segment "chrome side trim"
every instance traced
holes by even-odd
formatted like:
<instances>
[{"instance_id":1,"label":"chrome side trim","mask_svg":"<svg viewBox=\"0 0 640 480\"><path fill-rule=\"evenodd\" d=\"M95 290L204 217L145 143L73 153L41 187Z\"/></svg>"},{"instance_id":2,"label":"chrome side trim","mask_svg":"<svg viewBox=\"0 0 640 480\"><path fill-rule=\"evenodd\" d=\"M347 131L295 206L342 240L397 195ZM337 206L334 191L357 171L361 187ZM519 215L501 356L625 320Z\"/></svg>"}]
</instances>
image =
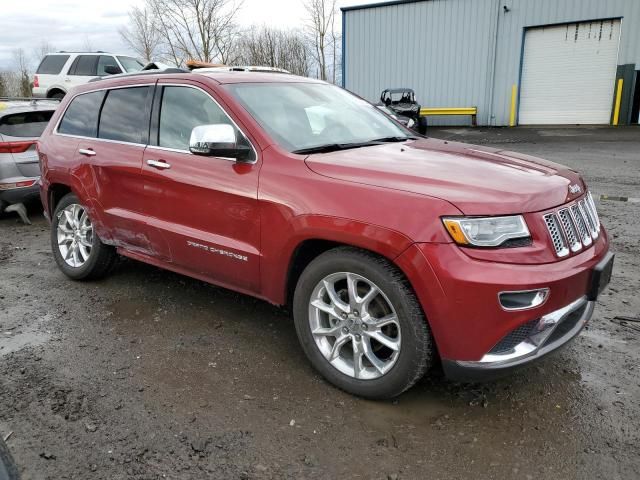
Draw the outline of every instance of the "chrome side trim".
<instances>
[{"instance_id":1,"label":"chrome side trim","mask_svg":"<svg viewBox=\"0 0 640 480\"><path fill-rule=\"evenodd\" d=\"M548 353L564 345L579 333L591 317L596 303L589 300L584 296L564 307L548 314L540 318L535 333L514 347L512 352L501 354L485 354L479 361L456 361L457 366L478 369L493 369L506 368L531 361ZM561 337L551 342L547 342L555 330L570 314L582 307L586 307L580 318L573 327Z\"/></svg>"}]
</instances>

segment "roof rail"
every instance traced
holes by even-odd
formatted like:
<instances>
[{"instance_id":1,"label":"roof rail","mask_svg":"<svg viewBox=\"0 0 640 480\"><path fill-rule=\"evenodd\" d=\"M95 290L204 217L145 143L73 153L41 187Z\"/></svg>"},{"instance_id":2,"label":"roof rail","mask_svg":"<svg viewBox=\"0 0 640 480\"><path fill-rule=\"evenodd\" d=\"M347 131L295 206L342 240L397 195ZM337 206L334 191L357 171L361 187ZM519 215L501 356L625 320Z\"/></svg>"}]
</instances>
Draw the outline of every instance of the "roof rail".
<instances>
[{"instance_id":1,"label":"roof rail","mask_svg":"<svg viewBox=\"0 0 640 480\"><path fill-rule=\"evenodd\" d=\"M23 97L16 97L0 96L0 101L26 101L31 102L34 106L38 101L51 102L56 102L60 103L61 99L53 98L45 98Z\"/></svg>"},{"instance_id":2,"label":"roof rail","mask_svg":"<svg viewBox=\"0 0 640 480\"><path fill-rule=\"evenodd\" d=\"M95 51L68 51L60 50L56 52L50 52L44 55L47 55L53 53L82 53L86 54L95 53L109 53L104 51L99 50Z\"/></svg>"},{"instance_id":3,"label":"roof rail","mask_svg":"<svg viewBox=\"0 0 640 480\"><path fill-rule=\"evenodd\" d=\"M185 69L172 67L172 68L139 71L135 72L110 75L92 78L88 83L99 81L106 79L115 78L127 78L137 76L167 74L190 73L190 71Z\"/></svg>"}]
</instances>

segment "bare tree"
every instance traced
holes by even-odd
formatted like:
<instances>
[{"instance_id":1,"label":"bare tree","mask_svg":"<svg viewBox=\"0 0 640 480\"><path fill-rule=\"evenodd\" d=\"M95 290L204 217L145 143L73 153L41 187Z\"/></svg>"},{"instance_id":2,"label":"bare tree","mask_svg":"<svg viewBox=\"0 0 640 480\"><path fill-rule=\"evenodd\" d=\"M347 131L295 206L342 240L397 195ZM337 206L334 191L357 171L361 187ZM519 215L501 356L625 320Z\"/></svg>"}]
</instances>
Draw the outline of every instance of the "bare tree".
<instances>
[{"instance_id":1,"label":"bare tree","mask_svg":"<svg viewBox=\"0 0 640 480\"><path fill-rule=\"evenodd\" d=\"M129 11L129 25L124 27L119 30L120 35L125 43L139 56L148 62L152 61L157 55L160 45L160 37L157 20L148 5L142 8L134 7Z\"/></svg>"},{"instance_id":2,"label":"bare tree","mask_svg":"<svg viewBox=\"0 0 640 480\"><path fill-rule=\"evenodd\" d=\"M286 69L292 73L304 76L308 75L309 67L309 58L304 36L296 31L280 30L264 26L262 27L254 27L244 33L239 43L239 61L247 65L253 65L268 66Z\"/></svg>"},{"instance_id":3,"label":"bare tree","mask_svg":"<svg viewBox=\"0 0 640 480\"><path fill-rule=\"evenodd\" d=\"M22 96L21 93L20 77L16 72L12 71L0 71L0 96L6 96L11 97Z\"/></svg>"},{"instance_id":4,"label":"bare tree","mask_svg":"<svg viewBox=\"0 0 640 480\"><path fill-rule=\"evenodd\" d=\"M336 0L305 0L304 6L307 13L307 21L309 29L310 40L312 52L318 68L318 77L322 80L327 80L327 49L330 32L333 28L336 9Z\"/></svg>"},{"instance_id":5,"label":"bare tree","mask_svg":"<svg viewBox=\"0 0 640 480\"><path fill-rule=\"evenodd\" d=\"M9 86L7 81L5 72L0 71L0 97L4 97L9 96Z\"/></svg>"},{"instance_id":6,"label":"bare tree","mask_svg":"<svg viewBox=\"0 0 640 480\"><path fill-rule=\"evenodd\" d=\"M332 83L336 84L337 80L338 62L339 57L338 53L339 49L338 45L340 44L341 40L341 34L335 27L336 17L337 17L335 9L335 1L334 4L334 12L332 16L331 22L330 35L330 39L332 47ZM340 47L340 57L342 52Z\"/></svg>"},{"instance_id":7,"label":"bare tree","mask_svg":"<svg viewBox=\"0 0 640 480\"><path fill-rule=\"evenodd\" d=\"M22 48L13 49L13 57L15 68L19 77L19 90L18 95L22 97L31 97L30 64L29 59Z\"/></svg>"},{"instance_id":8,"label":"bare tree","mask_svg":"<svg viewBox=\"0 0 640 480\"><path fill-rule=\"evenodd\" d=\"M39 62L48 54L56 51L56 48L52 44L45 40L42 40L38 46L33 49L32 54L33 58L35 62Z\"/></svg>"},{"instance_id":9,"label":"bare tree","mask_svg":"<svg viewBox=\"0 0 640 480\"><path fill-rule=\"evenodd\" d=\"M157 21L156 27L165 51L165 55L180 65L189 59L210 62L228 61L233 51L233 45L238 39L238 29L235 21L237 13L242 4L241 0L147 0L147 5Z\"/></svg>"},{"instance_id":10,"label":"bare tree","mask_svg":"<svg viewBox=\"0 0 640 480\"><path fill-rule=\"evenodd\" d=\"M87 52L92 52L94 51L94 47L89 35L85 34L83 42L82 49Z\"/></svg>"}]
</instances>

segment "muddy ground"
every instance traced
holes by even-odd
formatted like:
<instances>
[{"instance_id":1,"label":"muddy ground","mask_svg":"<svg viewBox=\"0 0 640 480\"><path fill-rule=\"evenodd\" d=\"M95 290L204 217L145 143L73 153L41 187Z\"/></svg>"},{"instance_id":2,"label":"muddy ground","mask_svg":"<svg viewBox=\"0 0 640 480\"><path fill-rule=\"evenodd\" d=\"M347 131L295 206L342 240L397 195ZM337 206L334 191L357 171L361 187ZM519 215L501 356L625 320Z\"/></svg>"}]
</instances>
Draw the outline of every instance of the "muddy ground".
<instances>
[{"instance_id":1,"label":"muddy ground","mask_svg":"<svg viewBox=\"0 0 640 480\"><path fill-rule=\"evenodd\" d=\"M510 479L640 479L640 323L619 321L618 316L640 318L640 203L602 201L598 209L611 234L617 256L613 282L602 298L586 331L564 350L507 379L479 385L459 385L446 381L436 372L395 401L375 402L357 399L331 387L312 370L297 343L293 325L286 312L263 302L129 260L122 260L109 278L88 284L69 281L56 267L49 248L48 225L37 212L32 212L34 224L28 227L7 216L0 218L0 434L7 437L24 479L96 478L101 479L211 478L220 479L340 478L381 479ZM640 129L542 129L493 130L445 129L431 132L435 136L498 146L545 156L582 170L595 193L640 197Z\"/></svg>"}]
</instances>

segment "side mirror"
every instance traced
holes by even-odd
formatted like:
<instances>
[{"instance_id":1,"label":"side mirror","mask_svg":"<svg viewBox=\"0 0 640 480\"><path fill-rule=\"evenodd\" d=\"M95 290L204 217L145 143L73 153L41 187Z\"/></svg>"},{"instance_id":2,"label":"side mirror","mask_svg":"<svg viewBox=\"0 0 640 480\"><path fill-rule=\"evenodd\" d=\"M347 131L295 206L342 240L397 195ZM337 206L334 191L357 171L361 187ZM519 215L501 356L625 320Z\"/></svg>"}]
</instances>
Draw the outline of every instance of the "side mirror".
<instances>
[{"instance_id":1,"label":"side mirror","mask_svg":"<svg viewBox=\"0 0 640 480\"><path fill-rule=\"evenodd\" d=\"M109 75L119 74L122 73L121 68L116 65L106 65L104 68L105 73L107 73Z\"/></svg>"},{"instance_id":2,"label":"side mirror","mask_svg":"<svg viewBox=\"0 0 640 480\"><path fill-rule=\"evenodd\" d=\"M197 155L231 158L241 161L248 160L252 149L247 145L238 144L238 140L236 130L232 125L226 124L211 124L194 127L192 131L189 144L190 152Z\"/></svg>"}]
</instances>

